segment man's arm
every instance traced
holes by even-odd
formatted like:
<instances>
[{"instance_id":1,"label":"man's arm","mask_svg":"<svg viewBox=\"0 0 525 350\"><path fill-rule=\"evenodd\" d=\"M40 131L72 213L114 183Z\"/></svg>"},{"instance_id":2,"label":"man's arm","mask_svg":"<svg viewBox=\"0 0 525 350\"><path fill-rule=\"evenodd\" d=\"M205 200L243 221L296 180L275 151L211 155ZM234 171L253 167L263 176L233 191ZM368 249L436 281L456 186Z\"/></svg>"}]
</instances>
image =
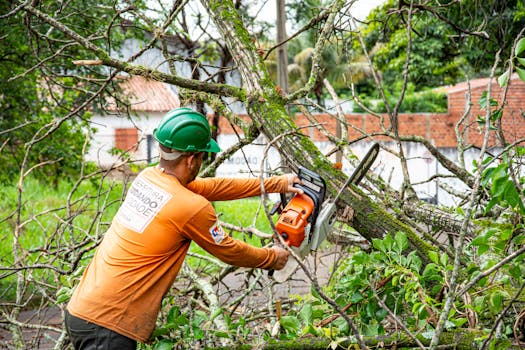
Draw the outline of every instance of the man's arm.
<instances>
[{"instance_id":1,"label":"man's arm","mask_svg":"<svg viewBox=\"0 0 525 350\"><path fill-rule=\"evenodd\" d=\"M222 261L231 265L243 267L251 267L277 270L285 266L289 253L285 249L277 247L267 248L260 248L252 246L242 241L234 239L225 232L219 224L212 206L208 204L189 220L184 227L184 231L188 238L194 241L205 250L218 258Z\"/></svg>"},{"instance_id":2,"label":"man's arm","mask_svg":"<svg viewBox=\"0 0 525 350\"><path fill-rule=\"evenodd\" d=\"M193 192L201 195L210 201L230 200L256 196L261 195L261 183L259 178L197 178L188 184L188 188ZM263 180L264 190L268 193L303 192L300 189L293 186L296 183L301 183L300 179L295 174L288 174L280 176L274 176Z\"/></svg>"}]
</instances>

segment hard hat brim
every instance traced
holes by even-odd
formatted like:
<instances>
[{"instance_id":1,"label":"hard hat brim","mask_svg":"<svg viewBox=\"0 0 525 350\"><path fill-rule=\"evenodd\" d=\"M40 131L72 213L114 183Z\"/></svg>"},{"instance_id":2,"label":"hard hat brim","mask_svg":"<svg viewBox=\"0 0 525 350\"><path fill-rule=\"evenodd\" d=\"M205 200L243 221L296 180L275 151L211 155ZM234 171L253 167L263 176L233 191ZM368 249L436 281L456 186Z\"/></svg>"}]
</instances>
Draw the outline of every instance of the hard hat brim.
<instances>
[{"instance_id":1,"label":"hard hat brim","mask_svg":"<svg viewBox=\"0 0 525 350\"><path fill-rule=\"evenodd\" d=\"M202 150L204 151L216 153L221 151L221 149L217 143L214 139L210 139L210 141L206 150Z\"/></svg>"}]
</instances>

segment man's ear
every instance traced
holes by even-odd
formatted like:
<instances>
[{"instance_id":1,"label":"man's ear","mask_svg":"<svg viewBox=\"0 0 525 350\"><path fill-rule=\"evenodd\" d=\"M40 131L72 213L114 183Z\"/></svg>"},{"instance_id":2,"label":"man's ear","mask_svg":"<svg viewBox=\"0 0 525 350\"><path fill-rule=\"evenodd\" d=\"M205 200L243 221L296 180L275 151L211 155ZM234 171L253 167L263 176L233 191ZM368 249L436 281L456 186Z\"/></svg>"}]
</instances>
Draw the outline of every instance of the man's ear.
<instances>
[{"instance_id":1,"label":"man's ear","mask_svg":"<svg viewBox=\"0 0 525 350\"><path fill-rule=\"evenodd\" d=\"M186 166L189 168L192 168L192 164L194 156L194 154L192 154L185 157Z\"/></svg>"}]
</instances>

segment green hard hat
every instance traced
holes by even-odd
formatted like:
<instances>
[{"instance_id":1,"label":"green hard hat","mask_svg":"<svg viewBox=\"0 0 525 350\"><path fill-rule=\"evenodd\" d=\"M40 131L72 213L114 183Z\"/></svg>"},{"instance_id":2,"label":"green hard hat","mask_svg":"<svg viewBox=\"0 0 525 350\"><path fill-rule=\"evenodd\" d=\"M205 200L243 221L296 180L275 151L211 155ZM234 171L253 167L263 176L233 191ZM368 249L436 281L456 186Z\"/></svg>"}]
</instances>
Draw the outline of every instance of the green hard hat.
<instances>
[{"instance_id":1,"label":"green hard hat","mask_svg":"<svg viewBox=\"0 0 525 350\"><path fill-rule=\"evenodd\" d=\"M171 149L187 152L218 152L221 150L217 143L211 137L211 133L209 124L205 116L189 108L181 107L170 111L164 116L159 125L153 132L154 138L162 145Z\"/></svg>"}]
</instances>

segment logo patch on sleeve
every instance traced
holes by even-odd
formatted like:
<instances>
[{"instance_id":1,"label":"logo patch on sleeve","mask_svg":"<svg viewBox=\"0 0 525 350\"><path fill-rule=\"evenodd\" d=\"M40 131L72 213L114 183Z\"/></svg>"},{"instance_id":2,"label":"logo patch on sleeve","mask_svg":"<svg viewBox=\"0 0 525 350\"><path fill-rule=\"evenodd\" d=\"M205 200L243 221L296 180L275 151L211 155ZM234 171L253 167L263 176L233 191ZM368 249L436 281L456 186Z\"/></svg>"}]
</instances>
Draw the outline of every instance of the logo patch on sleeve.
<instances>
[{"instance_id":1,"label":"logo patch on sleeve","mask_svg":"<svg viewBox=\"0 0 525 350\"><path fill-rule=\"evenodd\" d=\"M224 238L225 236L224 230L223 229L220 225L218 221L216 221L213 226L209 229L210 233L217 244L220 244Z\"/></svg>"}]
</instances>

